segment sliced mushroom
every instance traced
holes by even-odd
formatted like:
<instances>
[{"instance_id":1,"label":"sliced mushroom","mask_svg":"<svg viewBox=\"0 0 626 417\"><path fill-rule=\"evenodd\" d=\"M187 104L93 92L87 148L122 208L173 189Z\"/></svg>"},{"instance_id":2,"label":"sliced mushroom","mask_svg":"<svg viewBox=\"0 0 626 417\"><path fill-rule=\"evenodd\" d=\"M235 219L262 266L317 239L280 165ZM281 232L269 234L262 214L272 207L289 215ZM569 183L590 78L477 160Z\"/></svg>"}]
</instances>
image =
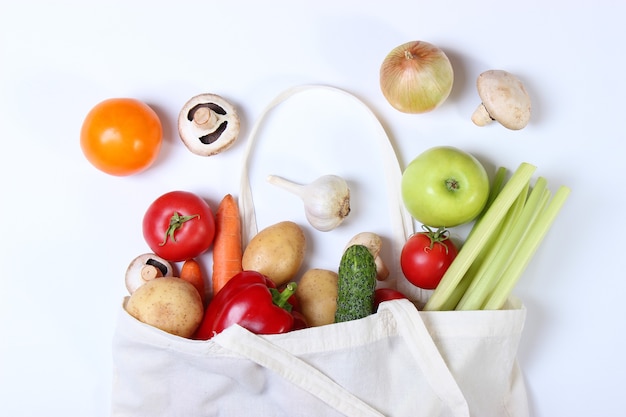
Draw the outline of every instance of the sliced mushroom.
<instances>
[{"instance_id":1,"label":"sliced mushroom","mask_svg":"<svg viewBox=\"0 0 626 417\"><path fill-rule=\"evenodd\" d=\"M503 70L489 70L482 73L478 76L476 86L482 102L474 112L471 119L478 126L484 126L495 120L505 127L512 130L518 130L523 128L529 123L531 112L531 100L522 82L515 76L510 73Z\"/></svg>"},{"instance_id":2,"label":"sliced mushroom","mask_svg":"<svg viewBox=\"0 0 626 417\"><path fill-rule=\"evenodd\" d=\"M237 112L233 106L220 96L208 93L194 96L184 105L179 114L178 129L180 137L186 146L192 153L202 156L210 156L221 152L231 147L239 135L240 127L240 121Z\"/></svg>"},{"instance_id":3,"label":"sliced mushroom","mask_svg":"<svg viewBox=\"0 0 626 417\"><path fill-rule=\"evenodd\" d=\"M382 240L379 235L372 232L361 232L353 237L346 246L344 250L353 245L362 245L367 248L374 258L377 271L377 279L382 281L388 278L389 274L389 270L383 260L380 256L380 252L382 247Z\"/></svg>"},{"instance_id":4,"label":"sliced mushroom","mask_svg":"<svg viewBox=\"0 0 626 417\"><path fill-rule=\"evenodd\" d=\"M125 282L127 290L131 294L142 285L151 280L160 277L169 277L173 276L173 270L171 264L164 259L152 253L146 253L137 257L131 262L126 271Z\"/></svg>"}]
</instances>

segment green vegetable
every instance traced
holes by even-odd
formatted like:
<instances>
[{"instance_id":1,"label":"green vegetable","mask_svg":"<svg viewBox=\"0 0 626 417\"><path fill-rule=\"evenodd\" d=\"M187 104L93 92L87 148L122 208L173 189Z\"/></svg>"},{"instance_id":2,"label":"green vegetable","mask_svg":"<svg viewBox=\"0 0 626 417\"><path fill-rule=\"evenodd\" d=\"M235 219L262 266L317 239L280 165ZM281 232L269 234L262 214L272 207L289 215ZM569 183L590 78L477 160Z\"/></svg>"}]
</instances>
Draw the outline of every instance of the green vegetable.
<instances>
[{"instance_id":1,"label":"green vegetable","mask_svg":"<svg viewBox=\"0 0 626 417\"><path fill-rule=\"evenodd\" d=\"M530 181L535 167L523 162L507 183L503 179L501 168L497 180L503 185L500 190L494 192L492 200L487 209L473 227L464 245L444 276L424 308L426 310L453 310L502 309L512 290L558 214L570 192L569 187L561 186L553 197L547 186L547 180L540 176L531 188Z\"/></svg>"},{"instance_id":2,"label":"green vegetable","mask_svg":"<svg viewBox=\"0 0 626 417\"><path fill-rule=\"evenodd\" d=\"M522 191L527 190L528 184L536 168L532 164L522 163L503 187L489 208L475 225L457 256L444 275L441 281L425 305L424 310L441 310L443 306L447 305L457 286L472 264L491 240L501 222Z\"/></svg>"},{"instance_id":3,"label":"green vegetable","mask_svg":"<svg viewBox=\"0 0 626 417\"><path fill-rule=\"evenodd\" d=\"M455 309L461 299L466 293L468 288L472 283L473 278L483 263L487 253L489 253L494 245L494 241L490 241L486 246L479 254L468 270L443 304L438 309L446 311ZM487 202L483 211L476 220L477 224L488 210L506 183L508 171L505 167L499 167L496 172ZM475 226L470 232L469 238L476 229Z\"/></svg>"},{"instance_id":4,"label":"green vegetable","mask_svg":"<svg viewBox=\"0 0 626 417\"><path fill-rule=\"evenodd\" d=\"M536 215L518 246L517 250L507 268L503 273L503 278L491 294L489 298L484 304L483 309L501 309L504 305L506 300L512 292L514 286L517 282L548 231L569 195L571 191L567 186L560 186L545 209Z\"/></svg>"},{"instance_id":5,"label":"green vegetable","mask_svg":"<svg viewBox=\"0 0 626 417\"><path fill-rule=\"evenodd\" d=\"M368 249L363 245L352 245L346 249L341 259L338 272L338 288L337 307L335 315L335 322L343 322L362 318L374 313L374 295L376 283L376 266L374 258Z\"/></svg>"}]
</instances>

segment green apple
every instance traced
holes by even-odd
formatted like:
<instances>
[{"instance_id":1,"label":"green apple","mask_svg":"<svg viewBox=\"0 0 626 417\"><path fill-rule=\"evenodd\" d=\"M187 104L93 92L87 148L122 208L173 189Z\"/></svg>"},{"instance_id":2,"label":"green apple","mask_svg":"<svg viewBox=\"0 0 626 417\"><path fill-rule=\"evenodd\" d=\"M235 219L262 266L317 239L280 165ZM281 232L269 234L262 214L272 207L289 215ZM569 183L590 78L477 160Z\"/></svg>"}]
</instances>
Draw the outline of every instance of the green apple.
<instances>
[{"instance_id":1,"label":"green apple","mask_svg":"<svg viewBox=\"0 0 626 417\"><path fill-rule=\"evenodd\" d=\"M472 155L454 147L446 146L438 146L425 151L410 162L402 175L401 188L402 198L408 212L418 221L430 227L452 227L468 223L477 217L484 208L488 198L490 187L488 175L483 165Z\"/></svg>"}]
</instances>

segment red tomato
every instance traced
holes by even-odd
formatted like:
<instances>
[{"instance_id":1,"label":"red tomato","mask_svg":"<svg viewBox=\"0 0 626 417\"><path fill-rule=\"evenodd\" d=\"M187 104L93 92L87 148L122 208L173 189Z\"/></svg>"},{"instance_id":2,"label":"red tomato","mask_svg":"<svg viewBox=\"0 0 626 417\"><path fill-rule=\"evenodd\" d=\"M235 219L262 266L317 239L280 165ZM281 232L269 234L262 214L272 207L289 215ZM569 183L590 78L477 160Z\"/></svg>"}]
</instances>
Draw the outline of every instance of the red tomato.
<instances>
[{"instance_id":1,"label":"red tomato","mask_svg":"<svg viewBox=\"0 0 626 417\"><path fill-rule=\"evenodd\" d=\"M143 235L149 246L155 254L171 262L179 262L196 257L208 250L213 242L215 234L215 219L211 208L206 201L191 192L181 191L172 191L157 198L148 208L143 219Z\"/></svg>"},{"instance_id":2,"label":"red tomato","mask_svg":"<svg viewBox=\"0 0 626 417\"><path fill-rule=\"evenodd\" d=\"M137 173L146 169L155 161L161 148L162 138L162 126L158 115L146 104L136 99L124 98L115 98L106 100L96 105L87 115L81 128L80 141L82 151L90 163L100 170L111 175L120 176L125 176Z\"/></svg>"},{"instance_id":3,"label":"red tomato","mask_svg":"<svg viewBox=\"0 0 626 417\"><path fill-rule=\"evenodd\" d=\"M298 330L305 329L309 327L308 323L305 317L302 313L299 312L294 310L291 313L294 318L294 324L292 330Z\"/></svg>"},{"instance_id":4,"label":"red tomato","mask_svg":"<svg viewBox=\"0 0 626 417\"><path fill-rule=\"evenodd\" d=\"M425 289L433 289L437 287L447 269L455 258L458 252L457 248L452 241L448 239L448 232L445 228L440 228L435 232L425 226L425 231L417 233L410 237L405 244L401 253L401 268L406 278L415 286Z\"/></svg>"},{"instance_id":5,"label":"red tomato","mask_svg":"<svg viewBox=\"0 0 626 417\"><path fill-rule=\"evenodd\" d=\"M409 298L406 295L394 289L388 288L379 288L375 290L374 297L374 311L377 311L379 306L382 302L397 299L402 299Z\"/></svg>"}]
</instances>

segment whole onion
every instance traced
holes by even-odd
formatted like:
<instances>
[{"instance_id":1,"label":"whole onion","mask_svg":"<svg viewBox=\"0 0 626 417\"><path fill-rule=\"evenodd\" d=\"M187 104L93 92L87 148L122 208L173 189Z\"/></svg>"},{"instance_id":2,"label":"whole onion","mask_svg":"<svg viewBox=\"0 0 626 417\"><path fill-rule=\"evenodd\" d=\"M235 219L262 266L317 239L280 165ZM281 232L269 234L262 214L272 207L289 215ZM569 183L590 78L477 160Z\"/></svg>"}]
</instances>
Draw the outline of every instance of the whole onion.
<instances>
[{"instance_id":1,"label":"whole onion","mask_svg":"<svg viewBox=\"0 0 626 417\"><path fill-rule=\"evenodd\" d=\"M441 49L429 43L421 41L412 41L396 47L385 57L380 70L380 85L384 96L394 108L405 113L423 113L433 110L446 100L451 91L454 77L452 67L448 58Z\"/></svg>"}]
</instances>

